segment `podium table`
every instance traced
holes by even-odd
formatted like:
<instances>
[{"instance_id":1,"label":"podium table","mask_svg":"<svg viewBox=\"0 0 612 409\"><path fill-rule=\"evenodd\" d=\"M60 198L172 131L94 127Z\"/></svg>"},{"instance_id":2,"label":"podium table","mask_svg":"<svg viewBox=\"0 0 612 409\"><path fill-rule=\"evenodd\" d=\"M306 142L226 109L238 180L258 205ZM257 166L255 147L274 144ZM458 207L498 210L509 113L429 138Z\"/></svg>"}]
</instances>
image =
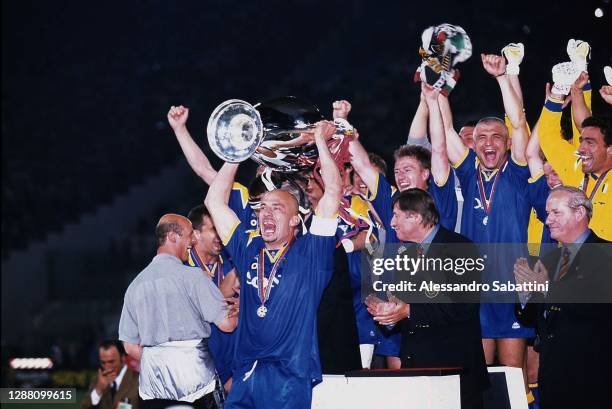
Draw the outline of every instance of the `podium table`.
<instances>
[{"instance_id":1,"label":"podium table","mask_svg":"<svg viewBox=\"0 0 612 409\"><path fill-rule=\"evenodd\" d=\"M343 375L323 375L323 382L314 387L312 409L323 409L352 408L376 409L380 408L389 409L456 409L460 407L460 399L459 368L430 368L424 369L412 368L396 370L374 370L356 371Z\"/></svg>"}]
</instances>

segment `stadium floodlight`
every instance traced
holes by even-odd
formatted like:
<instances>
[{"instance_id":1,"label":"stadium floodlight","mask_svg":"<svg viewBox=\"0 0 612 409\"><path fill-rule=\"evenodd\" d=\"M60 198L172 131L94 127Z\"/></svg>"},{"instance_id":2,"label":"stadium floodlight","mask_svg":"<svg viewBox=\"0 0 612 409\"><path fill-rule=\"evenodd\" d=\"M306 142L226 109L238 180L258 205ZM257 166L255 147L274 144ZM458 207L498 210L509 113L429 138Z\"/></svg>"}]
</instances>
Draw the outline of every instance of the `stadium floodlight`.
<instances>
[{"instance_id":1,"label":"stadium floodlight","mask_svg":"<svg viewBox=\"0 0 612 409\"><path fill-rule=\"evenodd\" d=\"M27 370L46 369L53 369L53 363L51 359L47 357L38 358L30 357L25 357L23 358L14 358L10 360L9 364L12 369L18 370L22 370L27 369Z\"/></svg>"}]
</instances>

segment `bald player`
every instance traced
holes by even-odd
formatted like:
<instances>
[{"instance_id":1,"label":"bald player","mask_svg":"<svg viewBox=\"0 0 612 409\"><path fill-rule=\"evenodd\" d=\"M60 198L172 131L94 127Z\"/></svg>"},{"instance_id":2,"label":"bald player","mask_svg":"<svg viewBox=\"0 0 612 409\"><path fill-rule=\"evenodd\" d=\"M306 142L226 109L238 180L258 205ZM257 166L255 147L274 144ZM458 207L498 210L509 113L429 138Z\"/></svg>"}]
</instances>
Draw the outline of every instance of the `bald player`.
<instances>
[{"instance_id":1,"label":"bald player","mask_svg":"<svg viewBox=\"0 0 612 409\"><path fill-rule=\"evenodd\" d=\"M296 231L301 225L296 198L286 191L276 190L263 194L258 218L261 234L253 233L228 205L227 201L238 165L229 163L224 164L211 185L205 201L217 230L233 260L240 278L241 305L234 360L234 382L224 408L311 408L312 386L322 379L318 352L316 315L321 296L332 275L339 203L342 197L341 176L325 142L335 131L333 123L324 121L316 124L315 141L318 148L325 191L318 204L308 233L296 237Z\"/></svg>"},{"instance_id":2,"label":"bald player","mask_svg":"<svg viewBox=\"0 0 612 409\"><path fill-rule=\"evenodd\" d=\"M208 349L208 339L212 333L210 323L214 323L222 331L230 332L236 328L236 318L218 289L208 276L203 276L201 269L182 265L188 258L188 249L193 243L193 230L191 222L185 217L174 214L166 214L159 221L155 231L158 248L157 254L146 268L135 278L126 291L119 327L119 339L123 341L128 354L140 361L139 394L143 401L141 408L167 407L177 402L205 407L214 406L215 372L214 365Z\"/></svg>"}]
</instances>

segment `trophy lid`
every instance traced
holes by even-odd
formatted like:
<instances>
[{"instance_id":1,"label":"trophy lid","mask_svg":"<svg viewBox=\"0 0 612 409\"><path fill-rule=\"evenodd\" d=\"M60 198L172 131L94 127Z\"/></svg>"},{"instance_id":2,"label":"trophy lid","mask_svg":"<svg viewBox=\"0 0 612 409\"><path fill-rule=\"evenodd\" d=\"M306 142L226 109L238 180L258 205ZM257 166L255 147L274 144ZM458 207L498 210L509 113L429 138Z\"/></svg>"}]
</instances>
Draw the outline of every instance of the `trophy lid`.
<instances>
[{"instance_id":1,"label":"trophy lid","mask_svg":"<svg viewBox=\"0 0 612 409\"><path fill-rule=\"evenodd\" d=\"M315 105L294 96L287 96L269 100L255 105L255 107L260 114L260 116L266 130L297 130L306 128L324 119L323 115Z\"/></svg>"}]
</instances>

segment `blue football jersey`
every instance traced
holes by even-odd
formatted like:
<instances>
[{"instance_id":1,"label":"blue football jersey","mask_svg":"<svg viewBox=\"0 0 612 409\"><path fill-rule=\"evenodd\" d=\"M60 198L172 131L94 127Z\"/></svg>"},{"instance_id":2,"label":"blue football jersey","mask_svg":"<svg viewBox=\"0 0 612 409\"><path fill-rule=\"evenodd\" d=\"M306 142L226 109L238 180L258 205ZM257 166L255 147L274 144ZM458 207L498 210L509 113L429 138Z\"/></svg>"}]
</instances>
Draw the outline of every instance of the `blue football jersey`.
<instances>
[{"instance_id":1,"label":"blue football jersey","mask_svg":"<svg viewBox=\"0 0 612 409\"><path fill-rule=\"evenodd\" d=\"M316 317L321 296L333 273L336 238L332 236L320 236L309 232L296 238L283 255L285 248L275 252L265 250L263 239L240 222L235 228L226 246L240 274L241 298L234 364L235 369L251 366L257 360L280 362L288 371L296 376L309 377L315 382L322 380L318 350ZM266 288L275 262L278 267L272 281L269 297L265 302L265 314L259 315L261 304L258 275L263 265L263 283Z\"/></svg>"}]
</instances>

